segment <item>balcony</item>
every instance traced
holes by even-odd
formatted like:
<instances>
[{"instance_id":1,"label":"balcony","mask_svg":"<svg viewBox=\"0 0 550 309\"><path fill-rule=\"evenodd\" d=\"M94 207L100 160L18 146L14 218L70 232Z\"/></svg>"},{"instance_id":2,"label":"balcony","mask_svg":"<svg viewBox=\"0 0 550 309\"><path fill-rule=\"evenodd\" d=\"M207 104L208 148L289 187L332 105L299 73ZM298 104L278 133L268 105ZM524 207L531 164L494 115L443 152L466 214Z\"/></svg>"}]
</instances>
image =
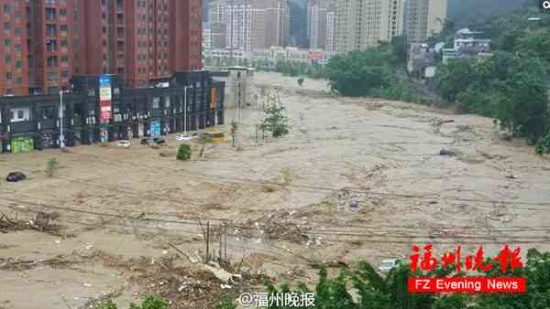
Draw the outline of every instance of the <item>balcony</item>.
<instances>
[{"instance_id":1,"label":"balcony","mask_svg":"<svg viewBox=\"0 0 550 309\"><path fill-rule=\"evenodd\" d=\"M46 120L42 120L38 121L40 128L40 130L49 130L56 129L57 125L56 119L44 119Z\"/></svg>"},{"instance_id":2,"label":"balcony","mask_svg":"<svg viewBox=\"0 0 550 309\"><path fill-rule=\"evenodd\" d=\"M52 22L56 21L57 17L56 10L53 8L46 8L45 13L45 15L46 21L51 22Z\"/></svg>"},{"instance_id":3,"label":"balcony","mask_svg":"<svg viewBox=\"0 0 550 309\"><path fill-rule=\"evenodd\" d=\"M47 82L50 84L56 84L58 83L58 79L57 72L55 71L49 71L47 74Z\"/></svg>"},{"instance_id":4,"label":"balcony","mask_svg":"<svg viewBox=\"0 0 550 309\"><path fill-rule=\"evenodd\" d=\"M55 40L47 40L46 43L46 51L49 52L56 52L57 50L57 41Z\"/></svg>"},{"instance_id":5,"label":"balcony","mask_svg":"<svg viewBox=\"0 0 550 309\"><path fill-rule=\"evenodd\" d=\"M36 128L36 122L34 121L20 121L16 122L11 122L10 125L10 133L12 134L30 132L34 132Z\"/></svg>"},{"instance_id":6,"label":"balcony","mask_svg":"<svg viewBox=\"0 0 550 309\"><path fill-rule=\"evenodd\" d=\"M58 66L58 60L56 56L51 56L47 57L47 67L52 68L57 68Z\"/></svg>"}]
</instances>

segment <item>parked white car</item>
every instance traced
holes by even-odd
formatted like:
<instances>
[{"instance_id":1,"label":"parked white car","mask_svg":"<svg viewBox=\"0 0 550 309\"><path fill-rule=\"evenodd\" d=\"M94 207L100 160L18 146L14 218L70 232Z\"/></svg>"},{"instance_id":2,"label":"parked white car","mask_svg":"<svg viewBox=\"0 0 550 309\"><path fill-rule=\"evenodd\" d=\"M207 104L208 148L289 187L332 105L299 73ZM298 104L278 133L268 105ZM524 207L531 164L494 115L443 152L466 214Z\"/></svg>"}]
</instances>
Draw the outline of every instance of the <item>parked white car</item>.
<instances>
[{"instance_id":1,"label":"parked white car","mask_svg":"<svg viewBox=\"0 0 550 309\"><path fill-rule=\"evenodd\" d=\"M130 146L130 142L127 140L120 140L117 145L120 147L122 147L126 148Z\"/></svg>"},{"instance_id":2,"label":"parked white car","mask_svg":"<svg viewBox=\"0 0 550 309\"><path fill-rule=\"evenodd\" d=\"M383 273L385 273L390 272L393 268L397 267L400 261L396 259L384 259L386 260L382 260L378 267L378 270Z\"/></svg>"}]
</instances>

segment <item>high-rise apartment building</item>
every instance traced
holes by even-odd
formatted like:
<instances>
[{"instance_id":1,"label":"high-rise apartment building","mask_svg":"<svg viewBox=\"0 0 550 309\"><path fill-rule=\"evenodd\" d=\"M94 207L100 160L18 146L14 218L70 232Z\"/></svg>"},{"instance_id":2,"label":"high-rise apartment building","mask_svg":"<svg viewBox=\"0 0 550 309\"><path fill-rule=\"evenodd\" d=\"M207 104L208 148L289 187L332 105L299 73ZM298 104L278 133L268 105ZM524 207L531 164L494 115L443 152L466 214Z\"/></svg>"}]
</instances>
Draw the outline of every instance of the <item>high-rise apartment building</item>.
<instances>
[{"instance_id":1,"label":"high-rise apartment building","mask_svg":"<svg viewBox=\"0 0 550 309\"><path fill-rule=\"evenodd\" d=\"M377 45L379 41L389 41L393 37L402 34L403 28L403 5L402 0L337 0L336 50L340 52L344 52L363 49Z\"/></svg>"},{"instance_id":2,"label":"high-rise apartment building","mask_svg":"<svg viewBox=\"0 0 550 309\"><path fill-rule=\"evenodd\" d=\"M215 0L209 3L208 18L209 22L208 22L210 30L211 44L211 48L224 48L227 46L226 23L226 8L225 1L221 0Z\"/></svg>"},{"instance_id":3,"label":"high-rise apartment building","mask_svg":"<svg viewBox=\"0 0 550 309\"><path fill-rule=\"evenodd\" d=\"M73 70L73 63L72 59L73 49L73 45L71 41L71 26L74 20L73 9L73 1L60 1L49 0L45 1L26 1L27 44L28 84L28 89L29 93L57 93L60 89L69 87L70 80Z\"/></svg>"},{"instance_id":4,"label":"high-rise apartment building","mask_svg":"<svg viewBox=\"0 0 550 309\"><path fill-rule=\"evenodd\" d=\"M0 0L0 41L4 46L0 50L0 95L12 94L17 95L32 93L57 93L59 89L68 88L71 75L120 74L129 87L143 87L171 76L174 72L178 72L202 69L202 12L201 0Z\"/></svg>"},{"instance_id":5,"label":"high-rise apartment building","mask_svg":"<svg viewBox=\"0 0 550 309\"><path fill-rule=\"evenodd\" d=\"M334 49L334 44L336 9L336 0L309 0L307 8L307 25L309 45L311 49L322 49L329 50L330 48Z\"/></svg>"},{"instance_id":6,"label":"high-rise apartment building","mask_svg":"<svg viewBox=\"0 0 550 309\"><path fill-rule=\"evenodd\" d=\"M252 9L254 1L248 0L231 0L226 1L225 10L226 40L226 44L228 48L247 50L252 49Z\"/></svg>"},{"instance_id":7,"label":"high-rise apartment building","mask_svg":"<svg viewBox=\"0 0 550 309\"><path fill-rule=\"evenodd\" d=\"M404 30L407 37L410 42L422 42L432 35L438 33L442 30L446 18L447 10L447 0L406 0L405 5L405 21Z\"/></svg>"},{"instance_id":8,"label":"high-rise apartment building","mask_svg":"<svg viewBox=\"0 0 550 309\"><path fill-rule=\"evenodd\" d=\"M0 95L20 95L27 94L28 88L27 43L26 10L25 2L16 0L0 0Z\"/></svg>"},{"instance_id":9,"label":"high-rise apartment building","mask_svg":"<svg viewBox=\"0 0 550 309\"><path fill-rule=\"evenodd\" d=\"M284 46L288 44L289 38L290 14L289 9L288 0L255 0L253 6L253 15L252 48L257 49L271 48L273 46Z\"/></svg>"},{"instance_id":10,"label":"high-rise apartment building","mask_svg":"<svg viewBox=\"0 0 550 309\"><path fill-rule=\"evenodd\" d=\"M201 0L180 1L176 0L108 0L94 1L76 0L77 4L76 13L78 17L76 23L77 34L74 42L78 47L76 55L77 59L76 73L85 75L107 73L120 74L128 85L134 87L148 86L156 80L168 78L175 72L201 69L202 46L201 19Z\"/></svg>"},{"instance_id":11,"label":"high-rise apartment building","mask_svg":"<svg viewBox=\"0 0 550 309\"><path fill-rule=\"evenodd\" d=\"M327 10L326 24L325 45L325 50L330 52L336 51L336 14L336 3L332 3Z\"/></svg>"},{"instance_id":12,"label":"high-rise apartment building","mask_svg":"<svg viewBox=\"0 0 550 309\"><path fill-rule=\"evenodd\" d=\"M289 39L289 25L290 17L289 13L288 0L216 0L210 3L209 12L209 23L211 31L212 45L213 48L229 48L243 50L250 50L258 48L268 48L272 46L276 46L285 45ZM225 41L225 46L221 46L221 41Z\"/></svg>"}]
</instances>

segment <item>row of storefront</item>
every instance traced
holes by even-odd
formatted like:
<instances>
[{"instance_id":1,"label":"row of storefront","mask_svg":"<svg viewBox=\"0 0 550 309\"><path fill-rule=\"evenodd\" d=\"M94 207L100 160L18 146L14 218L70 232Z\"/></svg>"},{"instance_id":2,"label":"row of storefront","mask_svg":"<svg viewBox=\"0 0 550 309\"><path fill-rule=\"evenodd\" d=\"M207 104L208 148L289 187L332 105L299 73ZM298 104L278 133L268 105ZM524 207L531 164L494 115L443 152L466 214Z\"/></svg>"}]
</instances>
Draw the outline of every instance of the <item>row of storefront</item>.
<instances>
[{"instance_id":1,"label":"row of storefront","mask_svg":"<svg viewBox=\"0 0 550 309\"><path fill-rule=\"evenodd\" d=\"M12 97L0 98L0 130L3 152L19 153L28 151L60 147L61 141L67 146L85 145L94 143L148 137L155 137L177 132L198 130L224 123L223 111L224 105L224 83L214 81L207 71L179 73L160 87L146 88L124 88L118 75L73 77L72 91L59 95Z\"/></svg>"}]
</instances>

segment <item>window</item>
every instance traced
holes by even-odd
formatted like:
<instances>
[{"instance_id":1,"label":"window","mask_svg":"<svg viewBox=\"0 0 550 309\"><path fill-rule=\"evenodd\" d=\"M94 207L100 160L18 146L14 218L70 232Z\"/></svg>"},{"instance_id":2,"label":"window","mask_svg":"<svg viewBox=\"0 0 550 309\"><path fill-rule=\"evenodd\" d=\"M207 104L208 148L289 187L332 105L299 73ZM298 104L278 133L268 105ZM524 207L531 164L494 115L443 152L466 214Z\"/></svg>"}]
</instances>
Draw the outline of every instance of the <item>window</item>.
<instances>
[{"instance_id":1,"label":"window","mask_svg":"<svg viewBox=\"0 0 550 309\"><path fill-rule=\"evenodd\" d=\"M67 10L63 8L59 10L61 11L59 12L61 16L66 16L67 11L65 11Z\"/></svg>"},{"instance_id":2,"label":"window","mask_svg":"<svg viewBox=\"0 0 550 309\"><path fill-rule=\"evenodd\" d=\"M22 68L22 62L21 61L17 61L16 64L16 68L18 69Z\"/></svg>"},{"instance_id":3,"label":"window","mask_svg":"<svg viewBox=\"0 0 550 309\"><path fill-rule=\"evenodd\" d=\"M10 11L10 6L8 4L4 4L4 5L3 9L4 13L9 14L11 10Z\"/></svg>"},{"instance_id":4,"label":"window","mask_svg":"<svg viewBox=\"0 0 550 309\"><path fill-rule=\"evenodd\" d=\"M12 57L11 59L11 55L6 55L5 58L5 62L7 63L11 63Z\"/></svg>"},{"instance_id":5,"label":"window","mask_svg":"<svg viewBox=\"0 0 550 309\"><path fill-rule=\"evenodd\" d=\"M20 28L16 28L14 31L15 35L17 36L21 36L21 29Z\"/></svg>"},{"instance_id":6,"label":"window","mask_svg":"<svg viewBox=\"0 0 550 309\"><path fill-rule=\"evenodd\" d=\"M160 98L156 97L154 99L153 97L153 102L152 107L153 109L157 109L159 108L159 104Z\"/></svg>"},{"instance_id":7,"label":"window","mask_svg":"<svg viewBox=\"0 0 550 309\"><path fill-rule=\"evenodd\" d=\"M69 72L67 71L62 71L61 75L63 79L64 78L68 78L69 76Z\"/></svg>"},{"instance_id":8,"label":"window","mask_svg":"<svg viewBox=\"0 0 550 309\"><path fill-rule=\"evenodd\" d=\"M4 24L4 28L5 30L9 30L11 27L10 23L9 22L5 22Z\"/></svg>"},{"instance_id":9,"label":"window","mask_svg":"<svg viewBox=\"0 0 550 309\"><path fill-rule=\"evenodd\" d=\"M67 31L67 25L63 24L64 25L60 25L60 31Z\"/></svg>"},{"instance_id":10,"label":"window","mask_svg":"<svg viewBox=\"0 0 550 309\"><path fill-rule=\"evenodd\" d=\"M21 15L20 11L15 11L14 15L15 21L19 21L21 17Z\"/></svg>"},{"instance_id":11,"label":"window","mask_svg":"<svg viewBox=\"0 0 550 309\"><path fill-rule=\"evenodd\" d=\"M6 80L11 80L12 78L12 73L11 72L7 72L5 76L6 76Z\"/></svg>"},{"instance_id":12,"label":"window","mask_svg":"<svg viewBox=\"0 0 550 309\"><path fill-rule=\"evenodd\" d=\"M11 39L7 38L5 39L4 40L4 45L7 47L11 46Z\"/></svg>"},{"instance_id":13,"label":"window","mask_svg":"<svg viewBox=\"0 0 550 309\"><path fill-rule=\"evenodd\" d=\"M17 115L17 119L24 119L24 111L22 110L18 110Z\"/></svg>"},{"instance_id":14,"label":"window","mask_svg":"<svg viewBox=\"0 0 550 309\"><path fill-rule=\"evenodd\" d=\"M62 40L61 43L62 48L63 47L67 47L68 45L68 41L66 40Z\"/></svg>"},{"instance_id":15,"label":"window","mask_svg":"<svg viewBox=\"0 0 550 309\"><path fill-rule=\"evenodd\" d=\"M17 77L16 82L18 85L22 85L23 81L22 77Z\"/></svg>"},{"instance_id":16,"label":"window","mask_svg":"<svg viewBox=\"0 0 550 309\"><path fill-rule=\"evenodd\" d=\"M61 61L62 63L66 63L68 62L68 58L70 58L66 55L62 55L64 56L61 56Z\"/></svg>"}]
</instances>

